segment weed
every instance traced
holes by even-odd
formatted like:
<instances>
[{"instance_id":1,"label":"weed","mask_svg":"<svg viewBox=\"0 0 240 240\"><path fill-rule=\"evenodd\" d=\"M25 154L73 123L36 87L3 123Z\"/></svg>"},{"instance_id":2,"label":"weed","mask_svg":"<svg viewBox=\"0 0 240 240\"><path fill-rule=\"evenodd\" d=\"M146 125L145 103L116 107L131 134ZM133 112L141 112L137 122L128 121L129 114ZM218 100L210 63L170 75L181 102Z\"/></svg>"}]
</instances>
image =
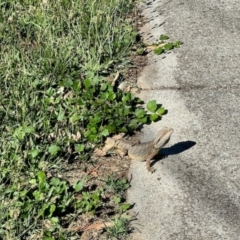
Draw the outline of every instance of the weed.
<instances>
[{"instance_id":1,"label":"weed","mask_svg":"<svg viewBox=\"0 0 240 240\"><path fill-rule=\"evenodd\" d=\"M160 42L156 43L156 47L154 49L154 53L158 55L162 54L163 53L171 50L175 48L180 48L180 46L182 43L181 41L171 42L167 42L165 41L169 39L170 38L166 35L161 35L159 38Z\"/></svg>"},{"instance_id":2,"label":"weed","mask_svg":"<svg viewBox=\"0 0 240 240\"><path fill-rule=\"evenodd\" d=\"M98 208L102 206L101 196L102 194L102 190L100 189L93 193L87 192L82 192L82 197L81 199L76 201L75 206L76 209L79 209L79 212L89 212L94 213Z\"/></svg>"},{"instance_id":3,"label":"weed","mask_svg":"<svg viewBox=\"0 0 240 240\"><path fill-rule=\"evenodd\" d=\"M114 219L114 225L112 227L108 227L106 228L108 239L116 239L121 240L126 239L127 235L130 231L131 229L129 227L129 220L128 220L125 218L120 217L116 216Z\"/></svg>"},{"instance_id":4,"label":"weed","mask_svg":"<svg viewBox=\"0 0 240 240\"><path fill-rule=\"evenodd\" d=\"M90 212L94 214L97 210L103 208L103 190L90 191L84 190L82 179L74 185L56 176L62 172L62 164L70 161L86 162L90 159L93 148L102 143L107 136L120 132L132 132L143 124L159 120L166 110L152 101L147 106L148 112L142 106L142 101L131 94L120 91L107 82L103 75L121 67L128 56L130 47L135 42L136 32L126 21L126 17L131 9L133 2L124 0L92 0L88 1L80 0L73 1L67 0L55 1L8 0L0 2L0 40L1 44L0 55L0 116L1 122L0 131L1 135L0 144L0 198L1 202L0 211L0 235L5 239L26 239L32 236L42 239L66 239L70 234L65 230L71 223L72 215L76 216L81 213ZM115 187L119 192L121 188L126 189L127 183L119 182ZM125 211L130 206L122 204L120 210Z\"/></svg>"},{"instance_id":5,"label":"weed","mask_svg":"<svg viewBox=\"0 0 240 240\"><path fill-rule=\"evenodd\" d=\"M157 55L159 55L171 50L175 48L180 48L180 45L183 44L181 41L172 42L166 41L170 38L166 35L161 35L158 41L152 44L146 44L142 42L138 43L138 47L136 51L136 54L139 55L143 55L147 53L147 49L153 50L153 52Z\"/></svg>"},{"instance_id":6,"label":"weed","mask_svg":"<svg viewBox=\"0 0 240 240\"><path fill-rule=\"evenodd\" d=\"M130 186L129 182L124 178L120 179L118 179L112 175L110 175L106 181L105 186L106 184L106 187L112 190L116 193L122 195L122 193L126 191Z\"/></svg>"}]
</instances>

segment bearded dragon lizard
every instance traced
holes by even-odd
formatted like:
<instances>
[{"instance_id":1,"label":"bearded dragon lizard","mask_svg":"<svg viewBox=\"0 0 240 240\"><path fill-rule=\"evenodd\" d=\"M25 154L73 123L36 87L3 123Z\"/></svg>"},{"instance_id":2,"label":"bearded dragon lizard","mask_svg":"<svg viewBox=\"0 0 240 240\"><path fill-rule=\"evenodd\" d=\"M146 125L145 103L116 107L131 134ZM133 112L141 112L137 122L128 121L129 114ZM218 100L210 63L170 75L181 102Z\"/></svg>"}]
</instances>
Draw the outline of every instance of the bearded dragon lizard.
<instances>
[{"instance_id":1,"label":"bearded dragon lizard","mask_svg":"<svg viewBox=\"0 0 240 240\"><path fill-rule=\"evenodd\" d=\"M155 169L151 167L150 163L151 159L157 155L162 147L168 143L173 132L173 130L174 129L165 127L166 128L164 128L158 132L157 136L151 141L147 142L134 144L130 143L127 141L122 139L116 140L112 139L108 139L108 144L112 141L111 145L115 148L116 148L118 153L123 156L127 154L131 159L141 161L145 161L146 159L146 166L148 171L153 172L155 171Z\"/></svg>"}]
</instances>

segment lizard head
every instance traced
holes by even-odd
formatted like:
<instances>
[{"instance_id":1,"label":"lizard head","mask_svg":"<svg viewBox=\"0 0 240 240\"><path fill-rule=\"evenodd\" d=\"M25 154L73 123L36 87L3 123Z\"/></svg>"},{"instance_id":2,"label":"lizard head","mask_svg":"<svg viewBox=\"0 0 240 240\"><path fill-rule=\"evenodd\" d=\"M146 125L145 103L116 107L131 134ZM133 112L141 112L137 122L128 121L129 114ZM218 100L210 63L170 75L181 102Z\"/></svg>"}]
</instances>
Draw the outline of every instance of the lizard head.
<instances>
[{"instance_id":1,"label":"lizard head","mask_svg":"<svg viewBox=\"0 0 240 240\"><path fill-rule=\"evenodd\" d=\"M160 149L169 142L171 136L173 132L173 129L172 128L164 127L164 128L160 130L154 141L154 148L159 149Z\"/></svg>"}]
</instances>

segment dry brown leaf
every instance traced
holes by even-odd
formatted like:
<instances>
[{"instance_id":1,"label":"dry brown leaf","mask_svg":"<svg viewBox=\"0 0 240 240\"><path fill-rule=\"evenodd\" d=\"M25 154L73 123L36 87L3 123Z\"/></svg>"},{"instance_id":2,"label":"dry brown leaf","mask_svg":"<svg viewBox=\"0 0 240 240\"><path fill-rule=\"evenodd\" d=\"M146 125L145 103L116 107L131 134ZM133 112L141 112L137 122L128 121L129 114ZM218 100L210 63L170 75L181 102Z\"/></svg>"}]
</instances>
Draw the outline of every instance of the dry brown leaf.
<instances>
[{"instance_id":1,"label":"dry brown leaf","mask_svg":"<svg viewBox=\"0 0 240 240\"><path fill-rule=\"evenodd\" d=\"M76 199L80 201L84 198L83 197L80 193L79 195L76 195L75 198Z\"/></svg>"},{"instance_id":2,"label":"dry brown leaf","mask_svg":"<svg viewBox=\"0 0 240 240\"><path fill-rule=\"evenodd\" d=\"M57 93L59 94L63 94L64 93L64 89L66 89L62 86L58 89Z\"/></svg>"},{"instance_id":3,"label":"dry brown leaf","mask_svg":"<svg viewBox=\"0 0 240 240\"><path fill-rule=\"evenodd\" d=\"M110 227L114 226L114 223L112 222L104 222L106 223L102 222L96 222L98 223L94 223L85 228L84 231L92 230L92 229L96 230L100 230L106 227Z\"/></svg>"},{"instance_id":4,"label":"dry brown leaf","mask_svg":"<svg viewBox=\"0 0 240 240\"><path fill-rule=\"evenodd\" d=\"M94 153L95 155L103 157L106 156L108 150L109 150L114 147L114 145L116 141L117 140L121 139L126 134L122 133L119 133L121 134L116 135L111 138L110 137L106 139L104 147L102 149L96 148L98 149L95 149Z\"/></svg>"},{"instance_id":5,"label":"dry brown leaf","mask_svg":"<svg viewBox=\"0 0 240 240\"><path fill-rule=\"evenodd\" d=\"M113 138L107 138L105 142L105 146L101 149L97 148L96 150L95 148L94 154L96 154L98 156L106 156L108 150L114 147L115 141Z\"/></svg>"},{"instance_id":6,"label":"dry brown leaf","mask_svg":"<svg viewBox=\"0 0 240 240\"><path fill-rule=\"evenodd\" d=\"M98 173L95 171L93 171L89 174L94 177L98 177Z\"/></svg>"},{"instance_id":7,"label":"dry brown leaf","mask_svg":"<svg viewBox=\"0 0 240 240\"><path fill-rule=\"evenodd\" d=\"M76 141L80 139L81 137L81 133L79 131L75 134L71 134L71 138Z\"/></svg>"},{"instance_id":8,"label":"dry brown leaf","mask_svg":"<svg viewBox=\"0 0 240 240\"><path fill-rule=\"evenodd\" d=\"M119 89L123 91L123 90L127 88L127 86L129 86L127 82L125 81L124 81L120 83L118 87Z\"/></svg>"},{"instance_id":9,"label":"dry brown leaf","mask_svg":"<svg viewBox=\"0 0 240 240\"><path fill-rule=\"evenodd\" d=\"M69 92L65 94L63 98L66 99L71 96L72 98L73 92L74 91L69 91Z\"/></svg>"},{"instance_id":10,"label":"dry brown leaf","mask_svg":"<svg viewBox=\"0 0 240 240\"><path fill-rule=\"evenodd\" d=\"M124 133L119 133L118 135L114 135L112 138L116 140L123 138L123 136L126 134Z\"/></svg>"},{"instance_id":11,"label":"dry brown leaf","mask_svg":"<svg viewBox=\"0 0 240 240\"><path fill-rule=\"evenodd\" d=\"M93 177L97 177L98 176L98 172L97 171L101 166L102 165L98 165L98 166L92 169L87 172L88 175L92 175Z\"/></svg>"},{"instance_id":12,"label":"dry brown leaf","mask_svg":"<svg viewBox=\"0 0 240 240\"><path fill-rule=\"evenodd\" d=\"M47 178L51 178L52 177L52 173L51 172L47 172Z\"/></svg>"},{"instance_id":13,"label":"dry brown leaf","mask_svg":"<svg viewBox=\"0 0 240 240\"><path fill-rule=\"evenodd\" d=\"M55 139L56 136L55 133L50 133L48 137L48 140Z\"/></svg>"},{"instance_id":14,"label":"dry brown leaf","mask_svg":"<svg viewBox=\"0 0 240 240\"><path fill-rule=\"evenodd\" d=\"M102 157L106 156L107 152L101 149L95 149L94 154L97 156Z\"/></svg>"},{"instance_id":15,"label":"dry brown leaf","mask_svg":"<svg viewBox=\"0 0 240 240\"><path fill-rule=\"evenodd\" d=\"M69 154L72 154L73 151L71 147L69 146L67 150Z\"/></svg>"},{"instance_id":16,"label":"dry brown leaf","mask_svg":"<svg viewBox=\"0 0 240 240\"><path fill-rule=\"evenodd\" d=\"M125 88L125 92L130 92L131 88L131 86L129 85Z\"/></svg>"},{"instance_id":17,"label":"dry brown leaf","mask_svg":"<svg viewBox=\"0 0 240 240\"><path fill-rule=\"evenodd\" d=\"M81 134L78 130L76 135L77 139L77 140L81 138Z\"/></svg>"},{"instance_id":18,"label":"dry brown leaf","mask_svg":"<svg viewBox=\"0 0 240 240\"><path fill-rule=\"evenodd\" d=\"M146 47L146 49L151 50L153 50L160 47L163 47L167 44L165 43L160 43L162 44L154 45L150 45Z\"/></svg>"},{"instance_id":19,"label":"dry brown leaf","mask_svg":"<svg viewBox=\"0 0 240 240\"><path fill-rule=\"evenodd\" d=\"M50 220L47 219L43 221L43 226L44 224L45 228L50 229L52 226L52 222L51 224Z\"/></svg>"},{"instance_id":20,"label":"dry brown leaf","mask_svg":"<svg viewBox=\"0 0 240 240\"><path fill-rule=\"evenodd\" d=\"M98 222L91 224L84 227L80 226L74 227L70 229L68 229L68 230L76 232L80 232L85 231L83 232L87 231L92 230L97 230L97 231L102 229L106 227L110 227L114 226L114 223L112 222Z\"/></svg>"},{"instance_id":21,"label":"dry brown leaf","mask_svg":"<svg viewBox=\"0 0 240 240\"><path fill-rule=\"evenodd\" d=\"M81 236L81 240L90 240L94 239L91 232L87 231L85 232L83 232Z\"/></svg>"},{"instance_id":22,"label":"dry brown leaf","mask_svg":"<svg viewBox=\"0 0 240 240\"><path fill-rule=\"evenodd\" d=\"M103 149L107 149L114 146L114 145L116 141L115 139L111 138L107 138L105 142L105 144L103 148Z\"/></svg>"}]
</instances>

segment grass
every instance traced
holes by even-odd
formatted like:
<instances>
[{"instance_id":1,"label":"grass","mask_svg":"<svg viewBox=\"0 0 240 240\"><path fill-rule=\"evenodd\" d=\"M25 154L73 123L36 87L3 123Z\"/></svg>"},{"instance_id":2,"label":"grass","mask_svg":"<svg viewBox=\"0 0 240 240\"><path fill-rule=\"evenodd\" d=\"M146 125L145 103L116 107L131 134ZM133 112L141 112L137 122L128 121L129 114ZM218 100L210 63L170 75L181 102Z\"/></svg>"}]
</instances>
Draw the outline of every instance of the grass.
<instances>
[{"instance_id":1,"label":"grass","mask_svg":"<svg viewBox=\"0 0 240 240\"><path fill-rule=\"evenodd\" d=\"M110 239L118 239L125 240L127 237L129 233L128 220L124 219L125 218L120 218L116 217L114 220L114 225L111 227L106 227L107 235L109 238Z\"/></svg>"},{"instance_id":2,"label":"grass","mask_svg":"<svg viewBox=\"0 0 240 240\"><path fill-rule=\"evenodd\" d=\"M95 188L90 186L90 178L87 174L83 177L78 177L73 184L62 176L63 168L69 168L70 163L77 162L86 165L92 161L92 153L95 147L100 146L106 137L119 132L132 132L142 124L160 119L164 109L157 113L158 108L154 101L148 105L153 114L148 114L141 106L142 101L131 94L120 91L106 81L106 76L124 68L129 61L130 49L135 41L137 33L127 20L134 6L132 0L55 0L51 1L17 0L8 0L0 2L0 117L1 121L0 136L0 235L2 239L79 239L82 231L71 231L73 223L86 214L103 217L107 208L112 208L115 214L125 212L130 206L124 202L123 192L130 186L125 180L116 180L111 177ZM114 217L115 226L107 230L106 234L121 239L120 235L128 233L127 222ZM106 196L110 185L114 193Z\"/></svg>"},{"instance_id":3,"label":"grass","mask_svg":"<svg viewBox=\"0 0 240 240\"><path fill-rule=\"evenodd\" d=\"M87 213L94 213L103 207L104 188L91 191L86 188L88 179L79 179L73 184L56 176L62 172L61 168L63 163L74 161L88 162L94 147L102 142L105 137L112 134L120 129L128 131L123 123L134 119L132 130L136 127L137 121L133 116L129 117L139 100L130 95L116 91L103 77L123 67L128 60L129 50L135 40L136 33L130 25L126 22L126 18L133 6L133 2L124 0L91 0L87 1L81 0L40 1L26 0L18 1L8 0L0 3L0 87L0 114L1 124L0 128L1 136L0 143L0 197L1 201L0 212L0 234L3 239L71 239L78 239L80 235L76 232L66 231L72 221L82 214ZM119 109L122 105L127 106L118 125L112 123L117 119L112 117L108 119L108 114L112 114L111 109ZM107 107L102 109L103 102L108 102ZM105 111L104 115L99 114Z\"/></svg>"}]
</instances>

